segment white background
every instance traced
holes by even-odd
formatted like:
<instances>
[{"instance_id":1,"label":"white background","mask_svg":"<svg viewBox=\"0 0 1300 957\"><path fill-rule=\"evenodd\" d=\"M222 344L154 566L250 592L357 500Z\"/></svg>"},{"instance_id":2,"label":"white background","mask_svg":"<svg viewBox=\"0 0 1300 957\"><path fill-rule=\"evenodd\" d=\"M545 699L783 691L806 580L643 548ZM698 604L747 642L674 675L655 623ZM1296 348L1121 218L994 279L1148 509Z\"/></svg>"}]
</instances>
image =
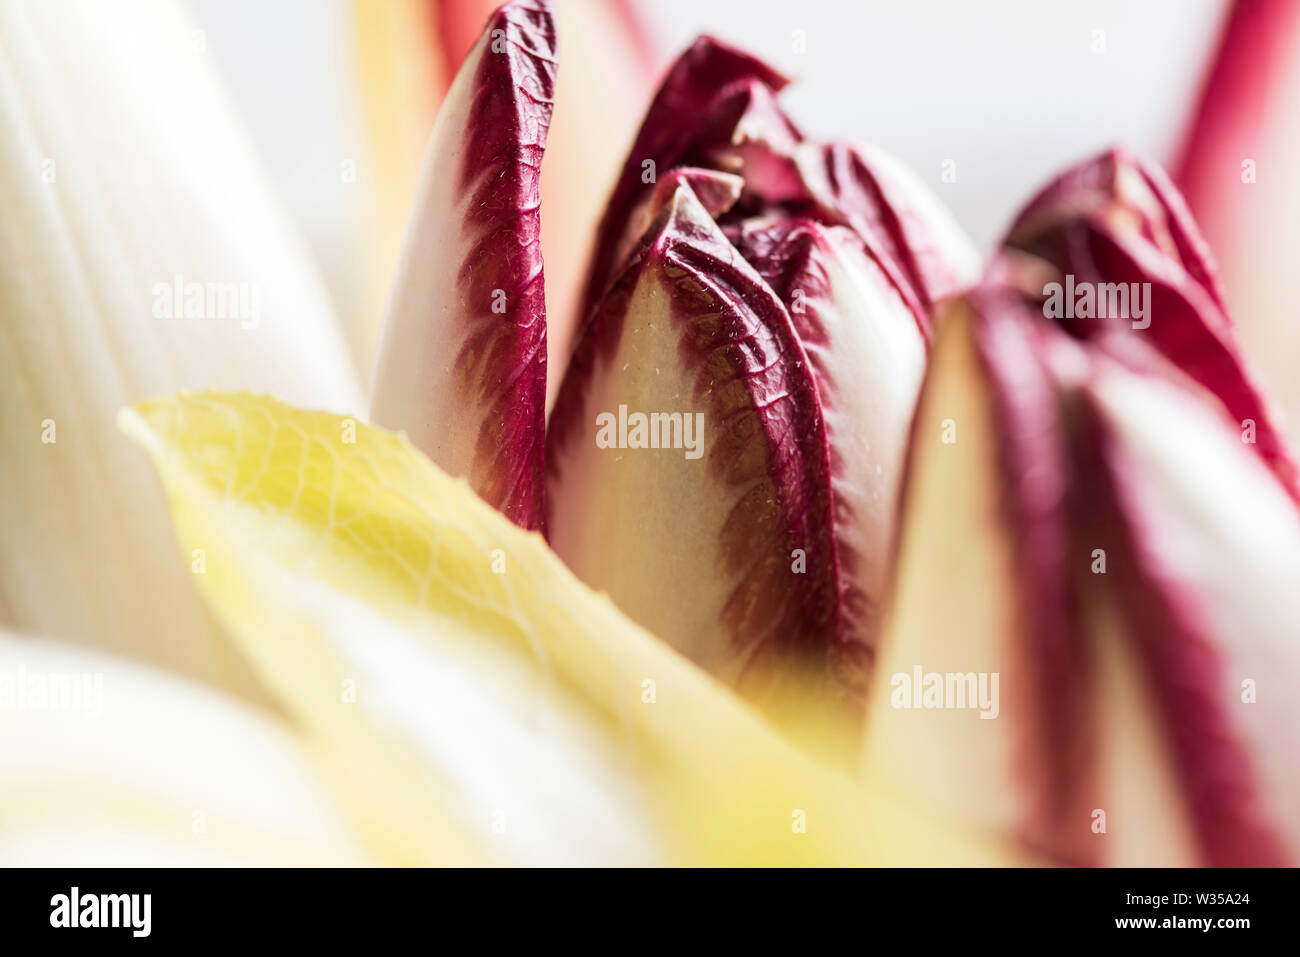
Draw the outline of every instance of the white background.
<instances>
[{"instance_id":1,"label":"white background","mask_svg":"<svg viewBox=\"0 0 1300 957\"><path fill-rule=\"evenodd\" d=\"M1053 172L1110 143L1124 142L1165 163L1171 162L1227 6L1222 0L911 0L759 2L752 0L640 0L642 18L664 61L704 31L756 51L801 79L782 97L796 119L814 136L871 141L896 153L931 184L981 246L990 246L1020 203ZM338 158L361 155L346 0L189 0L220 70L225 76L284 200L302 224L344 313L358 306L346 280L359 214L347 204L358 196L337 190ZM957 183L940 182L942 163L956 160ZM794 53L795 31L803 31L806 53ZM1104 51L1096 51L1097 36L1104 36Z\"/></svg>"}]
</instances>

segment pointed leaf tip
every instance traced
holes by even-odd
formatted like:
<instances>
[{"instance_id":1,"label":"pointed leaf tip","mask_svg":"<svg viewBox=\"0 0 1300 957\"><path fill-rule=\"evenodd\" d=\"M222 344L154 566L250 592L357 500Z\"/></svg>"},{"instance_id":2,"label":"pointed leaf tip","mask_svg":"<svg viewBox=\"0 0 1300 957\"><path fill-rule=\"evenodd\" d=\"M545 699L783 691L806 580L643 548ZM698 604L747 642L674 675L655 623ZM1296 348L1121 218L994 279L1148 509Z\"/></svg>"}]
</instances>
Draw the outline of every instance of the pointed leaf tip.
<instances>
[{"instance_id":1,"label":"pointed leaf tip","mask_svg":"<svg viewBox=\"0 0 1300 957\"><path fill-rule=\"evenodd\" d=\"M540 237L540 170L551 118L556 74L556 36L549 0L516 0L497 9L462 66L439 113L389 307L374 382L371 410L375 423L405 431L414 444L450 473L467 477L475 492L524 528L540 528L542 521L542 465L546 383L546 309Z\"/></svg>"}]
</instances>

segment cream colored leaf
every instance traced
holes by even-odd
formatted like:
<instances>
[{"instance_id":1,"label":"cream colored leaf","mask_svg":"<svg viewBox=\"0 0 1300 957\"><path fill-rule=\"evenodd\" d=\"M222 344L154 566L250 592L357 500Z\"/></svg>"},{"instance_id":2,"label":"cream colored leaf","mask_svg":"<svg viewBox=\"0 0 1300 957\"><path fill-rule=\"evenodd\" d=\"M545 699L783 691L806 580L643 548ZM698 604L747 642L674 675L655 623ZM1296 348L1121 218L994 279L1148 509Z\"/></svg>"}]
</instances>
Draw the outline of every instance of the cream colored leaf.
<instances>
[{"instance_id":1,"label":"cream colored leaf","mask_svg":"<svg viewBox=\"0 0 1300 957\"><path fill-rule=\"evenodd\" d=\"M319 277L272 195L241 125L229 108L203 34L176 4L162 0L23 2L0 3L0 407L0 460L4 461L5 493L0 500L0 625L110 647L253 697L258 693L244 663L217 628L192 584L192 556L176 553L156 480L115 434L112 418L124 403L183 387L258 388L296 401L345 411L361 407L356 378Z\"/></svg>"},{"instance_id":2,"label":"cream colored leaf","mask_svg":"<svg viewBox=\"0 0 1300 957\"><path fill-rule=\"evenodd\" d=\"M55 641L22 638L0 630L0 866L329 865L363 863L367 860L298 740L278 722L198 686L136 664Z\"/></svg>"}]
</instances>

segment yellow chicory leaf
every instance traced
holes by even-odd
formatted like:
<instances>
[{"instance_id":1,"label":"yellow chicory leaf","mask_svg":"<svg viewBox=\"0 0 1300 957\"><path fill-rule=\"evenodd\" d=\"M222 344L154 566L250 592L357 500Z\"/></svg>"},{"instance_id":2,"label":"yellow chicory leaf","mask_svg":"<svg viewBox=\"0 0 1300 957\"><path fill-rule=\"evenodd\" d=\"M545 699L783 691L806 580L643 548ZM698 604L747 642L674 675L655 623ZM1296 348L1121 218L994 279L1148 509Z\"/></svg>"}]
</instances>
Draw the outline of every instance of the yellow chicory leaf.
<instances>
[{"instance_id":1,"label":"yellow chicory leaf","mask_svg":"<svg viewBox=\"0 0 1300 957\"><path fill-rule=\"evenodd\" d=\"M199 586L273 692L318 742L336 781L357 814L360 828L384 859L404 863L812 863L867 864L1006 863L1000 849L857 785L794 751L739 700L578 581L537 535L520 530L419 454L403 438L349 419L295 409L269 398L209 391L144 402L122 413L120 426L147 449L162 475L182 548L206 555Z\"/></svg>"}]
</instances>

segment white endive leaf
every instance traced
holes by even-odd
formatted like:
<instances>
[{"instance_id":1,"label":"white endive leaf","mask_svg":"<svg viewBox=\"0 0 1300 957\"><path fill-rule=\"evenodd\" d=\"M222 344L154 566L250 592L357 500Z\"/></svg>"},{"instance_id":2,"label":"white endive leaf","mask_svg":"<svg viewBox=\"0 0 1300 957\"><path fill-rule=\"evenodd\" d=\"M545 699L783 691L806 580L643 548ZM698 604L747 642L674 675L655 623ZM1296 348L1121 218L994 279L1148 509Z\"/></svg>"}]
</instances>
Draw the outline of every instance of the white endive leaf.
<instances>
[{"instance_id":1,"label":"white endive leaf","mask_svg":"<svg viewBox=\"0 0 1300 957\"><path fill-rule=\"evenodd\" d=\"M914 674L1006 674L1020 663L1014 651L1015 581L1012 546L999 503L994 445L996 417L969 333L970 320L965 310L958 310L946 322L932 356L928 380L915 419L894 597L869 699L864 768L868 776L888 776L923 806L948 809L987 826L1014 833L1019 797L1012 759L1020 731L1030 716L1017 712L1019 699L1000 700L994 717L982 720L979 707L926 709L913 700Z\"/></svg>"},{"instance_id":2,"label":"white endive leaf","mask_svg":"<svg viewBox=\"0 0 1300 957\"><path fill-rule=\"evenodd\" d=\"M263 865L363 864L367 859L345 826L320 778L295 736L274 720L195 685L120 659L53 641L37 641L0 631L0 832L0 866Z\"/></svg>"},{"instance_id":3,"label":"white endive leaf","mask_svg":"<svg viewBox=\"0 0 1300 957\"><path fill-rule=\"evenodd\" d=\"M0 460L4 461L5 493L0 500L0 622L21 630L101 644L250 695L257 693L248 672L208 614L192 583L191 556L178 557L156 480L112 428L115 411L129 401L184 386L253 387L342 412L361 408L356 378L319 278L272 196L215 75L203 37L173 3L144 0L110 4L58 1L0 4L0 407Z\"/></svg>"},{"instance_id":4,"label":"white endive leaf","mask_svg":"<svg viewBox=\"0 0 1300 957\"><path fill-rule=\"evenodd\" d=\"M1300 789L1300 750L1291 739L1300 724L1300 702L1293 690L1300 684L1300 516L1281 484L1242 438L1250 435L1168 382L1112 370L1099 377L1091 392L1110 445L1106 449L1118 507L1130 532L1137 559L1137 602L1157 607L1157 616L1131 624L1134 645L1148 657L1154 701L1161 702L1171 752L1182 752L1190 817L1198 822L1203 858L1214 867L1293 864L1300 859L1300 824L1294 812ZM1159 638L1150 637L1158 620Z\"/></svg>"}]
</instances>

